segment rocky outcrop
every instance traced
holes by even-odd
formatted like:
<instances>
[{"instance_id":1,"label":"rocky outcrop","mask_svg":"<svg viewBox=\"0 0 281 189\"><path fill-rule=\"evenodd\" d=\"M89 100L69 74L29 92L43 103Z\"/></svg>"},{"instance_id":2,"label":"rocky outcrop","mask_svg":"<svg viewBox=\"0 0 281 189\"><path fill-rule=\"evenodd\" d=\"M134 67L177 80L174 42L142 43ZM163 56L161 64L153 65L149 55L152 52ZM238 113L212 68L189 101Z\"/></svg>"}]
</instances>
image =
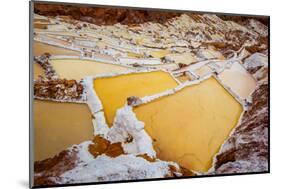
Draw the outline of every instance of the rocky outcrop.
<instances>
[{"instance_id":1,"label":"rocky outcrop","mask_svg":"<svg viewBox=\"0 0 281 189\"><path fill-rule=\"evenodd\" d=\"M141 104L141 102L140 98L135 96L130 96L132 97L128 97L127 100L127 104L131 106L135 106L139 104Z\"/></svg>"},{"instance_id":2,"label":"rocky outcrop","mask_svg":"<svg viewBox=\"0 0 281 189\"><path fill-rule=\"evenodd\" d=\"M73 169L77 164L78 156L77 158L78 149L75 145L73 148L65 150L61 152L53 158L49 158L45 160L41 161L36 161L34 164L34 173L35 171L34 178L34 185L36 186L40 186L53 185L57 183L60 175L69 170Z\"/></svg>"},{"instance_id":3,"label":"rocky outcrop","mask_svg":"<svg viewBox=\"0 0 281 189\"><path fill-rule=\"evenodd\" d=\"M63 101L82 100L83 89L84 89L82 84L77 82L76 80L56 79L52 79L44 78L40 77L39 79L34 82L34 96L35 98L44 99L58 100L58 101L62 100Z\"/></svg>"},{"instance_id":4,"label":"rocky outcrop","mask_svg":"<svg viewBox=\"0 0 281 189\"><path fill-rule=\"evenodd\" d=\"M252 20L255 20L262 24L266 26L268 26L269 22L267 21L269 21L269 17L259 16L250 16L242 15L244 16L240 15L242 16L236 15L219 15L219 17L223 20L228 21L232 21L244 26L251 27L253 25Z\"/></svg>"},{"instance_id":5,"label":"rocky outcrop","mask_svg":"<svg viewBox=\"0 0 281 189\"><path fill-rule=\"evenodd\" d=\"M50 78L57 77L57 75L51 64L49 63L49 59L51 56L51 54L47 53L45 53L40 56L34 57L34 61L40 65L45 71L45 73L46 77Z\"/></svg>"},{"instance_id":6,"label":"rocky outcrop","mask_svg":"<svg viewBox=\"0 0 281 189\"><path fill-rule=\"evenodd\" d=\"M268 76L267 78L268 72L268 56L264 54L260 53L256 53L245 59L244 64L244 65L248 72L252 74L255 78L257 81L264 80L268 80Z\"/></svg>"},{"instance_id":7,"label":"rocky outcrop","mask_svg":"<svg viewBox=\"0 0 281 189\"><path fill-rule=\"evenodd\" d=\"M50 16L69 16L73 19L96 24L99 25L112 25L117 23L126 24L138 24L151 21L152 22L159 22L164 23L166 20L180 15L180 13L165 12L155 11L141 10L137 10L122 8L115 8L117 9L108 8L94 7L88 6L66 5L52 4L48 4L36 2L34 8L34 12L41 15Z\"/></svg>"},{"instance_id":8,"label":"rocky outcrop","mask_svg":"<svg viewBox=\"0 0 281 189\"><path fill-rule=\"evenodd\" d=\"M111 8L94 7L95 8L93 11L93 7L88 6L80 6L51 4L36 2L35 1L34 12L41 15L50 16L56 16L60 15L69 16L74 19L83 21L93 23L100 25L111 25L116 23L129 24L138 24L150 21L153 22L158 22L162 23L173 17L179 16L183 13L167 12L162 12L155 10L137 10L122 8L117 8L114 10ZM222 20L229 21L233 21L242 25L251 25L250 20L254 19L267 26L268 24L268 19L263 17L240 16L224 15L218 15ZM197 15L201 13L196 13Z\"/></svg>"}]
</instances>

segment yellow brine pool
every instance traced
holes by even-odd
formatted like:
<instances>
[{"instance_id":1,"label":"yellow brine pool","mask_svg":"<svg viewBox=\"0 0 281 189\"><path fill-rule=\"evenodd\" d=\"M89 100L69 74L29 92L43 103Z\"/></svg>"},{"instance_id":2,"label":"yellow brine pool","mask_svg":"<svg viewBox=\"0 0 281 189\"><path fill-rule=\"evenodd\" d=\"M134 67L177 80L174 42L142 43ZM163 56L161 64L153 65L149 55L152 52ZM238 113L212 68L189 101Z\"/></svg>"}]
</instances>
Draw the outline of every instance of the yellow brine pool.
<instances>
[{"instance_id":1,"label":"yellow brine pool","mask_svg":"<svg viewBox=\"0 0 281 189\"><path fill-rule=\"evenodd\" d=\"M75 144L78 144L84 141L92 139L93 134L92 117L87 105L85 104L69 103L65 103L48 101L34 100L33 106L34 116L34 161L42 160L53 157L55 155L69 147Z\"/></svg>"},{"instance_id":2,"label":"yellow brine pool","mask_svg":"<svg viewBox=\"0 0 281 189\"><path fill-rule=\"evenodd\" d=\"M206 172L211 167L213 157L218 151L223 142L227 139L231 131L237 124L243 109L240 103L224 89L215 78L211 77L198 84L188 86L172 95L162 97L145 104L137 106L133 110L139 120L145 122L145 129L152 138L154 147L157 153L158 158L169 161L174 161L186 168L192 170Z\"/></svg>"},{"instance_id":3,"label":"yellow brine pool","mask_svg":"<svg viewBox=\"0 0 281 189\"><path fill-rule=\"evenodd\" d=\"M45 53L48 53L52 55L62 55L75 56L79 56L82 54L78 51L77 51L66 49L62 47L58 47L53 45L50 45L48 44L35 41L34 40L33 47L33 55L35 56L39 56Z\"/></svg>"},{"instance_id":4,"label":"yellow brine pool","mask_svg":"<svg viewBox=\"0 0 281 189\"><path fill-rule=\"evenodd\" d=\"M99 78L94 80L94 89L96 92L102 103L107 123L108 123L111 127L115 116L116 110L120 108L125 104L128 97L133 96L143 97L159 93L175 87L178 85L177 83L170 74L162 71L156 71L152 72L134 73L124 75L120 75L113 77Z\"/></svg>"},{"instance_id":5,"label":"yellow brine pool","mask_svg":"<svg viewBox=\"0 0 281 189\"><path fill-rule=\"evenodd\" d=\"M82 79L86 76L93 76L99 74L112 73L116 73L124 71L126 71L130 68L124 66L107 63L93 61L91 60L71 59L51 59L50 62L53 67L58 75L62 78L71 79L81 80Z\"/></svg>"}]
</instances>

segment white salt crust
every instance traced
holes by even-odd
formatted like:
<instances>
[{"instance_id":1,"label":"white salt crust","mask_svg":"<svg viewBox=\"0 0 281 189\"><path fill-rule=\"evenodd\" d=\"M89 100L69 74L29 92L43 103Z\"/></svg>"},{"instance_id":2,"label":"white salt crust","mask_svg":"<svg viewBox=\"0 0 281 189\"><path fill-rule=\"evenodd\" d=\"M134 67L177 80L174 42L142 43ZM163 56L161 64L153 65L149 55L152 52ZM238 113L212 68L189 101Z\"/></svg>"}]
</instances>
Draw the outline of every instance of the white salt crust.
<instances>
[{"instance_id":1,"label":"white salt crust","mask_svg":"<svg viewBox=\"0 0 281 189\"><path fill-rule=\"evenodd\" d=\"M92 156L88 150L88 146L93 143L91 141L87 141L77 145L75 145L67 149L71 151L73 150L77 151L77 163L76 167L70 170L65 172L57 178L54 178L56 183L60 184L96 182L107 181L132 180L143 179L162 178L170 174L171 174L169 165L176 168L176 172L180 170L178 165L172 162L168 162L157 159L153 162L150 162L145 159L141 157L138 157L132 154L121 155L117 157L113 158L105 155L101 155L95 158ZM183 175L179 172L174 173L180 176Z\"/></svg>"}]
</instances>

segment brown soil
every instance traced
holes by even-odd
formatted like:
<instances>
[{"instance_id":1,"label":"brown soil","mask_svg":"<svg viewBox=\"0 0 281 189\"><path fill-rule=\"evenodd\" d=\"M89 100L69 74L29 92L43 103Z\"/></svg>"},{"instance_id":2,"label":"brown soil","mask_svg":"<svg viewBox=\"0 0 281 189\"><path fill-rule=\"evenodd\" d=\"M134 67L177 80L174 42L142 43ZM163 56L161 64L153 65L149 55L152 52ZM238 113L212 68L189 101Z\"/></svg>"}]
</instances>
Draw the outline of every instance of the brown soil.
<instances>
[{"instance_id":1,"label":"brown soil","mask_svg":"<svg viewBox=\"0 0 281 189\"><path fill-rule=\"evenodd\" d=\"M90 144L89 147L89 151L95 158L100 155L102 154L106 154L108 156L112 157L116 157L124 153L121 143L114 143L112 144L108 141L102 137L100 136L95 136L95 138L93 140L93 144Z\"/></svg>"},{"instance_id":2,"label":"brown soil","mask_svg":"<svg viewBox=\"0 0 281 189\"><path fill-rule=\"evenodd\" d=\"M34 82L34 96L42 98L48 98L60 100L61 99L76 99L76 100L81 98L83 91L83 85L75 80L58 79L54 79L40 78Z\"/></svg>"},{"instance_id":3,"label":"brown soil","mask_svg":"<svg viewBox=\"0 0 281 189\"><path fill-rule=\"evenodd\" d=\"M53 4L49 4L36 2L34 8L34 12L41 15L50 16L69 16L74 19L96 24L99 25L112 25L117 23L126 24L139 24L145 22L158 22L162 23L171 18L181 15L181 13L164 12L156 11L125 9L127 8L106 8L76 5L75 6L71 5Z\"/></svg>"},{"instance_id":4,"label":"brown soil","mask_svg":"<svg viewBox=\"0 0 281 189\"><path fill-rule=\"evenodd\" d=\"M36 186L53 185L57 183L51 178L58 177L65 172L72 169L76 166L77 160L77 150L74 146L73 150L65 150L60 153L54 157L53 158L49 158L45 160L41 161L36 161L34 164L34 170L35 174L34 179L34 185Z\"/></svg>"}]
</instances>

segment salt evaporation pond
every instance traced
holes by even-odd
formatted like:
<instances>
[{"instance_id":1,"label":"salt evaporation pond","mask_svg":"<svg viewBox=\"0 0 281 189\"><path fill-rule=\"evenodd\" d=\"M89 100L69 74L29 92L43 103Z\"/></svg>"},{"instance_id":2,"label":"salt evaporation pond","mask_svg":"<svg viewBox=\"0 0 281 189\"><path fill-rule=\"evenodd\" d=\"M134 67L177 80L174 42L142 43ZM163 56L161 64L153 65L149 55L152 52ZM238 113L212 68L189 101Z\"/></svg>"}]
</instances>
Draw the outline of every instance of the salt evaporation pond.
<instances>
[{"instance_id":1,"label":"salt evaporation pond","mask_svg":"<svg viewBox=\"0 0 281 189\"><path fill-rule=\"evenodd\" d=\"M206 65L205 65L201 67L196 70L195 69L195 74L199 76L199 77L203 77L211 73L212 72L211 68L210 68Z\"/></svg>"},{"instance_id":2,"label":"salt evaporation pond","mask_svg":"<svg viewBox=\"0 0 281 189\"><path fill-rule=\"evenodd\" d=\"M48 101L34 100L33 106L34 112L34 160L36 161L43 160L47 158L50 158L69 147L75 144L78 144L84 141L92 139L93 134L92 117L87 105L85 104L69 103L65 103Z\"/></svg>"},{"instance_id":3,"label":"salt evaporation pond","mask_svg":"<svg viewBox=\"0 0 281 189\"><path fill-rule=\"evenodd\" d=\"M255 90L257 83L253 76L247 72L245 68L237 62L235 62L230 69L225 69L220 75L219 73L219 77L225 85L229 87L238 95L242 98L246 98Z\"/></svg>"},{"instance_id":4,"label":"salt evaporation pond","mask_svg":"<svg viewBox=\"0 0 281 189\"><path fill-rule=\"evenodd\" d=\"M113 120L115 116L116 110L122 107L126 102L127 98L131 96L135 96L142 97L151 95L166 91L166 90L171 89L177 86L178 84L170 74L162 71L155 71L153 72L133 73L124 75L120 75L113 77L98 78L94 80L94 89L96 92L102 103L107 123L112 127Z\"/></svg>"},{"instance_id":5,"label":"salt evaporation pond","mask_svg":"<svg viewBox=\"0 0 281 189\"><path fill-rule=\"evenodd\" d=\"M180 63L182 64L189 65L193 63L198 61L196 57L191 53L187 52L180 54L169 54L165 56L167 60L169 60L178 64Z\"/></svg>"},{"instance_id":6,"label":"salt evaporation pond","mask_svg":"<svg viewBox=\"0 0 281 189\"><path fill-rule=\"evenodd\" d=\"M40 75L41 76L45 76L45 70L37 63L33 63L33 79L38 79Z\"/></svg>"},{"instance_id":7,"label":"salt evaporation pond","mask_svg":"<svg viewBox=\"0 0 281 189\"><path fill-rule=\"evenodd\" d=\"M162 97L145 104L137 106L133 110L139 120L145 123L145 129L152 138L154 147L158 158L169 161L174 161L178 163L182 166L188 169L205 172L211 167L213 157L218 151L223 142L227 139L231 131L237 124L243 109L240 103L229 93L221 85L215 78L211 77L198 84L188 86L172 95Z\"/></svg>"},{"instance_id":8,"label":"salt evaporation pond","mask_svg":"<svg viewBox=\"0 0 281 189\"><path fill-rule=\"evenodd\" d=\"M151 51L147 53L154 58L162 58L171 53L169 50L160 50L156 51Z\"/></svg>"},{"instance_id":9,"label":"salt evaporation pond","mask_svg":"<svg viewBox=\"0 0 281 189\"><path fill-rule=\"evenodd\" d=\"M74 59L51 59L50 62L53 67L56 71L57 74L62 78L70 79L74 79L78 81L82 79L86 76L93 76L99 74L111 73L115 73L125 71L126 71L130 68L124 66L107 63L99 62L90 60Z\"/></svg>"},{"instance_id":10,"label":"salt evaporation pond","mask_svg":"<svg viewBox=\"0 0 281 189\"><path fill-rule=\"evenodd\" d=\"M144 55L137 53L132 52L128 52L127 55L129 58L144 58Z\"/></svg>"},{"instance_id":11,"label":"salt evaporation pond","mask_svg":"<svg viewBox=\"0 0 281 189\"><path fill-rule=\"evenodd\" d=\"M33 47L33 55L35 56L39 56L45 53L50 53L52 55L64 55L75 56L79 56L82 54L78 51L76 51L67 49L60 47L55 46L43 43L35 41L34 40Z\"/></svg>"}]
</instances>

